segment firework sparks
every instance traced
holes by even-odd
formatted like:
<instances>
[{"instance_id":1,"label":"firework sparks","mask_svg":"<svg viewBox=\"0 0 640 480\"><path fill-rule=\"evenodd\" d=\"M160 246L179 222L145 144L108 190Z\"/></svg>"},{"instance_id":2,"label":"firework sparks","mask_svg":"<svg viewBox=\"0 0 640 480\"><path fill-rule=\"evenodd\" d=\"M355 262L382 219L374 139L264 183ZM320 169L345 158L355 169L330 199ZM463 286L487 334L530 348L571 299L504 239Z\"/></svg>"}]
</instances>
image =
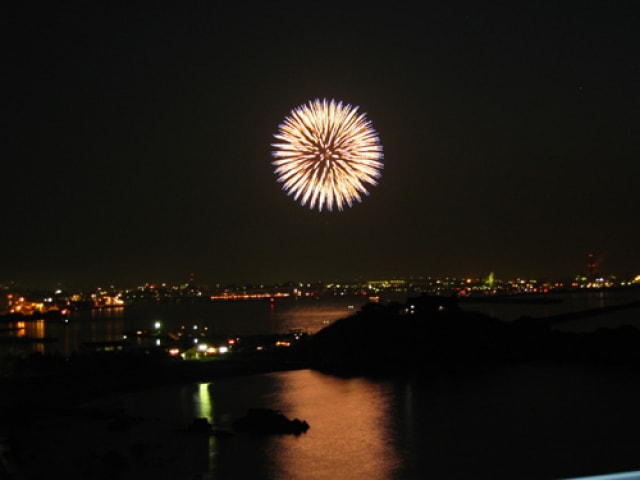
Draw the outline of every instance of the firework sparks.
<instances>
[{"instance_id":1,"label":"firework sparks","mask_svg":"<svg viewBox=\"0 0 640 480\"><path fill-rule=\"evenodd\" d=\"M334 207L341 211L347 204L350 208L355 201L361 202L361 195L369 195L367 186L376 186L381 175L383 152L378 135L364 113L358 113L359 108L340 102L316 99L294 109L279 127L279 131L274 136L278 142L271 145L274 149L272 153L277 181L283 184L283 190L304 206L308 203L310 209L326 210L332 211Z\"/></svg>"}]
</instances>

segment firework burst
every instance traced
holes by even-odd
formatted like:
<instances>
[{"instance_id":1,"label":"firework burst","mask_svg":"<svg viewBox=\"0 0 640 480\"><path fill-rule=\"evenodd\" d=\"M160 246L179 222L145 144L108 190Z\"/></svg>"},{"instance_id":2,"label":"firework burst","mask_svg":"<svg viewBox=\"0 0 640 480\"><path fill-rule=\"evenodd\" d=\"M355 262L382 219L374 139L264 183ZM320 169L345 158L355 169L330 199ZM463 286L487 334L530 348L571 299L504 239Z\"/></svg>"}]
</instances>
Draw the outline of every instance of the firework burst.
<instances>
[{"instance_id":1,"label":"firework burst","mask_svg":"<svg viewBox=\"0 0 640 480\"><path fill-rule=\"evenodd\" d=\"M358 113L359 108L340 102L316 99L293 109L285 119L274 136L278 142L272 143L275 173L287 194L303 205L309 204L309 209L327 210L332 211L334 207L341 211L347 204L350 208L355 201L361 202L361 195L369 195L367 186L376 186L381 175L383 152L378 135L364 113Z\"/></svg>"}]
</instances>

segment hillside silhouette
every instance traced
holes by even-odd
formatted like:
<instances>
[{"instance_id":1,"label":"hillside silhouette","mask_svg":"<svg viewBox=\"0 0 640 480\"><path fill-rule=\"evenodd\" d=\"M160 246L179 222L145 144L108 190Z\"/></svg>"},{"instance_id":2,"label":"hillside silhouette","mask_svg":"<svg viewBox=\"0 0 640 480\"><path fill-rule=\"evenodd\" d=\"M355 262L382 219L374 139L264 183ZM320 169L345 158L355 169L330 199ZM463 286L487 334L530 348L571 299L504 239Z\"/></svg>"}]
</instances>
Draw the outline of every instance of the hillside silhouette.
<instances>
[{"instance_id":1,"label":"hillside silhouette","mask_svg":"<svg viewBox=\"0 0 640 480\"><path fill-rule=\"evenodd\" d=\"M371 374L378 375L414 374L440 366L489 364L493 363L542 361L603 363L613 365L640 366L640 332L633 326L599 329L593 332L583 333L560 331L553 328L554 324L560 323L565 317L538 319L523 317L513 321L504 321L479 313L460 309L456 299L425 295L409 299L405 304L393 303L386 305L370 303L351 316L337 321L313 335L307 346L309 366L318 370L347 375ZM592 311L569 315L566 319L574 320L592 315ZM639 307L637 302L630 307Z\"/></svg>"}]
</instances>

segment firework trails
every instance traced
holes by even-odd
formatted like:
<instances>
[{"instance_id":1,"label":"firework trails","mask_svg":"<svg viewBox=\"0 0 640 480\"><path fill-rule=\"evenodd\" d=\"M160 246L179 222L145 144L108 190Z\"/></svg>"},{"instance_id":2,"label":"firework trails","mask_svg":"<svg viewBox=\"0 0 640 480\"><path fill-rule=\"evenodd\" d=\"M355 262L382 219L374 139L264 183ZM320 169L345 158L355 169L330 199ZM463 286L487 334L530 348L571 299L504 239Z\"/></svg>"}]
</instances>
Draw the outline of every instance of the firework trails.
<instances>
[{"instance_id":1,"label":"firework trails","mask_svg":"<svg viewBox=\"0 0 640 480\"><path fill-rule=\"evenodd\" d=\"M347 205L351 207L354 201L361 202L361 195L368 195L367 186L376 186L381 175L383 152L378 135L364 113L358 113L358 108L341 102L316 99L294 109L279 127L278 133L273 135L279 142L272 144L275 172L285 191L304 206L308 203L310 209L326 210L332 211L334 207L341 211Z\"/></svg>"}]
</instances>

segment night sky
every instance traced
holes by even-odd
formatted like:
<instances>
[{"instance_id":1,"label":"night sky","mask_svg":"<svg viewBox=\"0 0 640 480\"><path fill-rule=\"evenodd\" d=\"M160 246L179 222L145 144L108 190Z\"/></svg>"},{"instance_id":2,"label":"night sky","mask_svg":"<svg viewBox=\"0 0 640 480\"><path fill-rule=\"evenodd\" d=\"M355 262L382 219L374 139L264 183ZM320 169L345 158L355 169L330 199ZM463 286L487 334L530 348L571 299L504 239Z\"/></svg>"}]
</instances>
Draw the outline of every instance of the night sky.
<instances>
[{"instance_id":1,"label":"night sky","mask_svg":"<svg viewBox=\"0 0 640 480\"><path fill-rule=\"evenodd\" d=\"M563 278L586 272L587 254L593 252L603 274L625 278L640 274L640 27L637 1L423 2L412 6L310 2L260 4L195 2L129 2L15 2L2 13L3 84L2 130L0 284L74 288L114 285L125 287L151 282L184 283L193 272L197 284L320 281L420 276L486 276L495 271L495 278ZM379 134L384 150L384 168L380 181L361 202L341 212L313 211L290 198L276 181L271 154L274 132L292 108L316 98L332 98L360 107Z\"/></svg>"}]
</instances>

